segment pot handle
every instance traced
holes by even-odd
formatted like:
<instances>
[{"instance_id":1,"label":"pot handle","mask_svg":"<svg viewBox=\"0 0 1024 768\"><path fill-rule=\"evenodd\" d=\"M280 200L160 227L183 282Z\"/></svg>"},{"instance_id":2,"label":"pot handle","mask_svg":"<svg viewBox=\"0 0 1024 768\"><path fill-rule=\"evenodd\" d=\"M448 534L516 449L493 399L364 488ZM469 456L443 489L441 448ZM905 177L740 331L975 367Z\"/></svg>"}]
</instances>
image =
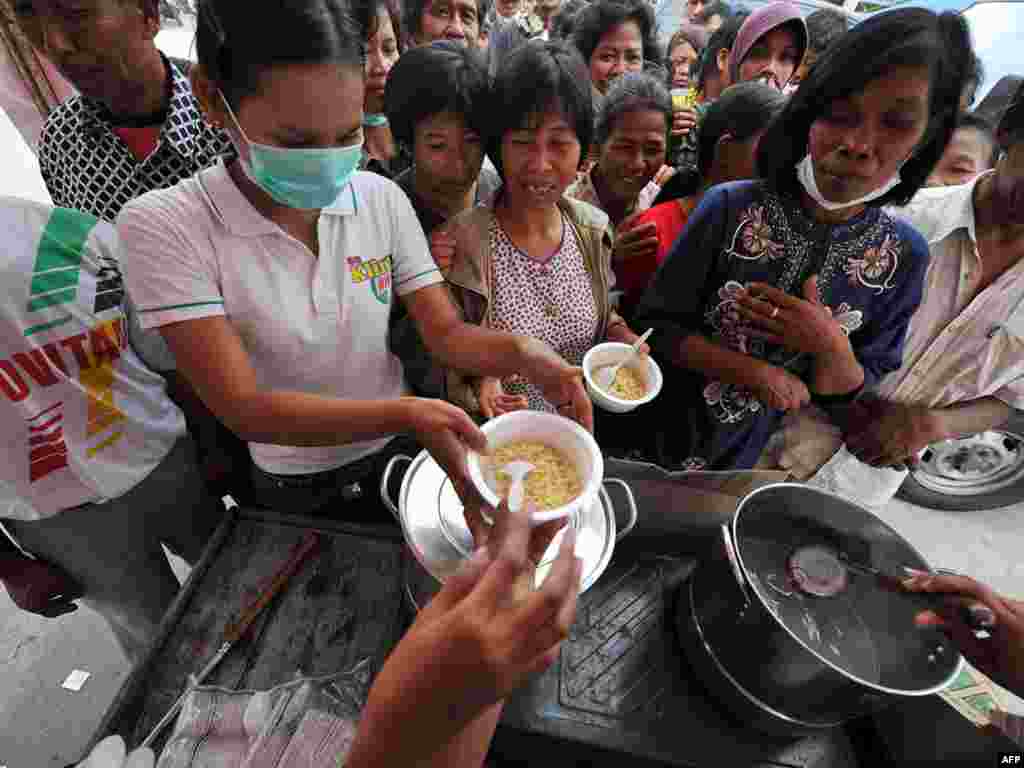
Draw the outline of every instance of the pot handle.
<instances>
[{"instance_id":1,"label":"pot handle","mask_svg":"<svg viewBox=\"0 0 1024 768\"><path fill-rule=\"evenodd\" d=\"M638 511L634 495L629 485L624 481L618 478L604 478L603 485L613 484L621 487L626 496L629 518L626 524L621 530L617 532L615 539L616 543L632 531L636 524L638 519ZM614 505L610 505L614 514Z\"/></svg>"},{"instance_id":2,"label":"pot handle","mask_svg":"<svg viewBox=\"0 0 1024 768\"><path fill-rule=\"evenodd\" d=\"M724 549L732 571L743 598L745 608L749 608L751 603L747 580L744 575L738 559L733 541L731 532L727 523L721 524L721 532Z\"/></svg>"},{"instance_id":3,"label":"pot handle","mask_svg":"<svg viewBox=\"0 0 1024 768\"><path fill-rule=\"evenodd\" d=\"M395 503L390 497L389 488L391 476L396 466L403 462L410 463L414 460L407 455L401 454L396 454L388 462L383 472L380 485L380 496L382 501L401 526L401 518L398 506Z\"/></svg>"}]
</instances>

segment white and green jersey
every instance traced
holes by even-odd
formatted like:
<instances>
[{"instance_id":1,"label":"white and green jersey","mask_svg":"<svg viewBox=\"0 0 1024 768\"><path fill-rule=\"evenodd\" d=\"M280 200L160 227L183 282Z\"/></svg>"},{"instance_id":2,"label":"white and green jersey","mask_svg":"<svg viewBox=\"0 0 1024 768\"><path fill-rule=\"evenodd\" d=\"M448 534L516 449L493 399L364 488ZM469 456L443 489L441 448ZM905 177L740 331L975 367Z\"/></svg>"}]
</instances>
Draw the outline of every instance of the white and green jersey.
<instances>
[{"instance_id":1,"label":"white and green jersey","mask_svg":"<svg viewBox=\"0 0 1024 768\"><path fill-rule=\"evenodd\" d=\"M156 467L186 430L183 415L167 396L163 378L146 367L128 344L123 285L118 260L118 241L113 227L87 214L14 198L0 198L0 230L4 245L0 258L0 422L4 435L0 455L0 518L31 519L49 517L73 506L115 498L132 488Z\"/></svg>"}]
</instances>

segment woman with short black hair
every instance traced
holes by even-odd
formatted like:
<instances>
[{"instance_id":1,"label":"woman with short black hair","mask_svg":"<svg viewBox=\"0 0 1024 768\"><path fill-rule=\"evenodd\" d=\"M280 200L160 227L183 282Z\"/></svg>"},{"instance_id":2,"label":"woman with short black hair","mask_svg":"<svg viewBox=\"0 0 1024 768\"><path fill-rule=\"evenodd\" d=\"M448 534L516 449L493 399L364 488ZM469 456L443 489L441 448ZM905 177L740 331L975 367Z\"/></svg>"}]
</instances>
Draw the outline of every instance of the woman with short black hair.
<instances>
[{"instance_id":1,"label":"woman with short black hair","mask_svg":"<svg viewBox=\"0 0 1024 768\"><path fill-rule=\"evenodd\" d=\"M654 345L671 365L665 375L680 398L672 403L672 428L646 447L657 462L677 468L719 469L752 468L785 411L796 410L811 401L837 413L901 364L904 334L921 298L928 253L924 239L906 223L885 213L882 206L907 202L922 185L954 129L971 46L966 26L960 16L910 8L873 16L854 28L822 59L759 141L757 164L762 180L721 185L709 190L640 303L638 323L657 328Z\"/></svg>"},{"instance_id":2,"label":"woman with short black hair","mask_svg":"<svg viewBox=\"0 0 1024 768\"><path fill-rule=\"evenodd\" d=\"M566 196L592 204L607 214L614 230L631 215L648 208L660 190L660 181L672 172L664 167L673 112L668 90L660 79L646 73L629 73L615 82L600 105L595 126L595 142L597 161L589 170L580 173L577 179L566 192Z\"/></svg>"},{"instance_id":3,"label":"woman with short black hair","mask_svg":"<svg viewBox=\"0 0 1024 768\"><path fill-rule=\"evenodd\" d=\"M584 63L574 49L562 43L531 41L512 52L502 63L493 85L493 106L489 111L488 150L504 182L493 205L464 212L448 224L457 245L447 280L468 321L537 338L573 365L581 364L584 353L604 339L632 343L637 337L610 305L611 243L607 215L591 206L564 196L591 141L594 129L593 105ZM471 413L486 418L523 407L560 413L562 407L520 377L473 377L452 369L448 377L448 397Z\"/></svg>"},{"instance_id":4,"label":"woman with short black hair","mask_svg":"<svg viewBox=\"0 0 1024 768\"><path fill-rule=\"evenodd\" d=\"M601 96L607 93L612 81L625 73L642 71L647 66L661 64L662 58L657 39L657 28L652 6L645 0L596 0L577 14L571 40L588 65L594 89Z\"/></svg>"},{"instance_id":5,"label":"woman with short black hair","mask_svg":"<svg viewBox=\"0 0 1024 768\"><path fill-rule=\"evenodd\" d=\"M438 42L408 51L392 70L385 92L385 107L394 137L412 159L412 167L395 178L395 182L406 192L427 235L450 218L473 205L489 203L501 182L495 172L482 168L484 157L485 113L489 87L485 60L477 51L447 42Z\"/></svg>"}]
</instances>

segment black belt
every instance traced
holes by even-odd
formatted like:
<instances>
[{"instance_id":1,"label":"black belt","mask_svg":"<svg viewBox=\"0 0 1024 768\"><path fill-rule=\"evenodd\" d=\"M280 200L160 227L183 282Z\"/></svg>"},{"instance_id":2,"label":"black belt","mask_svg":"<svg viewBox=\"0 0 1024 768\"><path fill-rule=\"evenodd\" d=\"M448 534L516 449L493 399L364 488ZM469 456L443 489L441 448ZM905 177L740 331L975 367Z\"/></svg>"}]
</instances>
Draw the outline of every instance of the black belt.
<instances>
[{"instance_id":1,"label":"black belt","mask_svg":"<svg viewBox=\"0 0 1024 768\"><path fill-rule=\"evenodd\" d=\"M310 474L283 475L268 472L254 465L254 470L276 487L282 489L300 489L310 491L333 491L339 494L344 501L352 501L362 498L368 491L372 492L379 480L388 461L395 455L401 453L416 454L420 449L411 438L397 438L390 441L384 448L367 456L334 469Z\"/></svg>"}]
</instances>

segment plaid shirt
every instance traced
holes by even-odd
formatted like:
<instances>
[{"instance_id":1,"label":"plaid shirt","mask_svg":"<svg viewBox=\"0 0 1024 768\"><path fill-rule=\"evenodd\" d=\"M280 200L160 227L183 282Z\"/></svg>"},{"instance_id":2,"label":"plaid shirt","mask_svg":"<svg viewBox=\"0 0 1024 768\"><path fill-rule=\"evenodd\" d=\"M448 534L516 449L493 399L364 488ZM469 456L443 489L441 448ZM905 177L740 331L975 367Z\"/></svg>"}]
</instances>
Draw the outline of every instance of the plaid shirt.
<instances>
[{"instance_id":1,"label":"plaid shirt","mask_svg":"<svg viewBox=\"0 0 1024 768\"><path fill-rule=\"evenodd\" d=\"M145 160L139 161L115 133L113 117L104 105L81 95L71 98L51 113L44 126L39 147L39 162L43 178L55 205L80 210L112 222L126 203L148 191L170 187L211 165L222 156L229 160L236 155L226 133L210 126L204 121L188 80L175 64L164 59L172 78L168 108L157 148Z\"/></svg>"}]
</instances>

